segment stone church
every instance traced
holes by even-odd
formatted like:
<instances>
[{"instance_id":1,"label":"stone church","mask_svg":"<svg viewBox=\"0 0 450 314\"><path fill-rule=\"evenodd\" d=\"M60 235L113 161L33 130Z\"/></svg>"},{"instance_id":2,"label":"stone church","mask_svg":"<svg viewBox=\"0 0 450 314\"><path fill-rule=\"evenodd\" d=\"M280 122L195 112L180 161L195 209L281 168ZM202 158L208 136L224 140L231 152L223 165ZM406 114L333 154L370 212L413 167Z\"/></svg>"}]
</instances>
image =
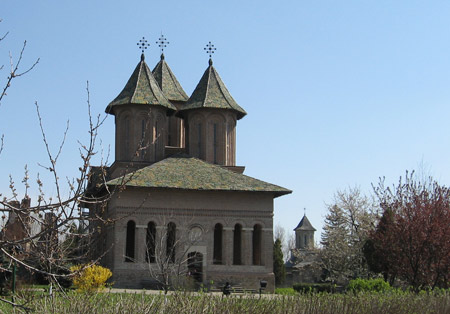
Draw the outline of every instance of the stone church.
<instances>
[{"instance_id":1,"label":"stone church","mask_svg":"<svg viewBox=\"0 0 450 314\"><path fill-rule=\"evenodd\" d=\"M164 268L174 276L191 277L193 281L218 287L226 282L249 289L258 289L260 280L267 280L269 290L274 290L273 260L273 230L274 198L290 193L290 190L244 175L244 167L236 165L236 125L246 114L245 110L236 103L213 65L210 48L210 55L208 67L189 98L166 61L163 52L159 61L151 71L147 64L143 51L140 60L123 89L106 108L106 112L115 117L115 162L105 170L107 184L96 184L94 179L100 168L93 167L90 185L88 189L90 195L101 195L107 189L116 189L121 191L113 194L106 206L90 206L91 215L95 213L116 222L100 228L100 240L96 248L96 255L102 257L101 263L112 270L114 286L126 288L143 288L160 276ZM170 270L171 266L179 271Z\"/></svg>"}]
</instances>

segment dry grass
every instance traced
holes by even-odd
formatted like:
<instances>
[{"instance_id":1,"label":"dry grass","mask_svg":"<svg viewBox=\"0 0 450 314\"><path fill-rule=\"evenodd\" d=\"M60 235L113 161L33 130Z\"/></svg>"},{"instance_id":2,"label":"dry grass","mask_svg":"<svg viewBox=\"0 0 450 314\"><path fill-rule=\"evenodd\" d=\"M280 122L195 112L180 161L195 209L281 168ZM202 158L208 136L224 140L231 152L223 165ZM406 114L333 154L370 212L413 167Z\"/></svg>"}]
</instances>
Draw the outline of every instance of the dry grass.
<instances>
[{"instance_id":1,"label":"dry grass","mask_svg":"<svg viewBox=\"0 0 450 314\"><path fill-rule=\"evenodd\" d=\"M168 296L160 295L134 294L110 294L106 293L88 294L70 293L65 296L59 296L52 298L42 295L23 295L21 301L29 300L28 307L39 313L106 313L110 314L117 313L174 313L178 314L189 313L256 313L260 314L285 313L376 313L384 314L391 313L450 313L450 296L447 292L436 294L393 293L389 294L363 293L357 294L307 294L295 296L266 296L261 299L255 295L237 295L226 298L209 294L192 294L179 292ZM0 311L7 313L24 313L21 309L13 309L10 305L0 304Z\"/></svg>"}]
</instances>

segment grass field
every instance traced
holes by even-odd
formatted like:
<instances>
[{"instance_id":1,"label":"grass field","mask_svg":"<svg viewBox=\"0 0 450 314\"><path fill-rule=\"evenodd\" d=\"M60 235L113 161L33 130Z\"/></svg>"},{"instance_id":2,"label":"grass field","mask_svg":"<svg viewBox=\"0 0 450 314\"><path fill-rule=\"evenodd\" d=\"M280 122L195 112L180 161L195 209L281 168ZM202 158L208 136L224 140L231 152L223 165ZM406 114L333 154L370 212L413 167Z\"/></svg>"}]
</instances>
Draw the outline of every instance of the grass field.
<instances>
[{"instance_id":1,"label":"grass field","mask_svg":"<svg viewBox=\"0 0 450 314\"><path fill-rule=\"evenodd\" d=\"M310 313L415 313L450 313L450 293L444 292L431 294L427 293L392 293L388 294L370 293L348 294L324 294L280 295L265 295L260 299L258 295L236 295L224 298L220 295L214 295L206 293L195 294L179 292L165 296L161 294L125 293L104 293L82 294L71 291L65 296L60 294L51 298L42 292L30 291L24 291L16 300L37 313L134 313L174 313L178 314L189 313ZM4 303L0 303L0 312L5 313L25 313L24 309L16 308Z\"/></svg>"}]
</instances>

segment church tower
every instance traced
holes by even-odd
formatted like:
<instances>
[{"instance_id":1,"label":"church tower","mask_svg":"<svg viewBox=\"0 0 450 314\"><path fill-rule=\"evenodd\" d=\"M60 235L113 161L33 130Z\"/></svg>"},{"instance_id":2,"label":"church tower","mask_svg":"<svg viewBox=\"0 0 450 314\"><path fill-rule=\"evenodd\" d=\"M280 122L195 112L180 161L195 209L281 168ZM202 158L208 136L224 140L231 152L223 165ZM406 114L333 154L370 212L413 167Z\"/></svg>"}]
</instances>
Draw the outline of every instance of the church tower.
<instances>
[{"instance_id":1,"label":"church tower","mask_svg":"<svg viewBox=\"0 0 450 314\"><path fill-rule=\"evenodd\" d=\"M314 246L314 233L316 230L311 224L305 214L295 229L296 249L312 249Z\"/></svg>"},{"instance_id":2,"label":"church tower","mask_svg":"<svg viewBox=\"0 0 450 314\"><path fill-rule=\"evenodd\" d=\"M210 42L207 46L210 54L209 65L188 101L178 114L184 118L186 125L186 146L188 154L213 164L232 167L236 165L236 122L246 115L246 111L239 106L230 94L213 65L211 57L213 46Z\"/></svg>"},{"instance_id":3,"label":"church tower","mask_svg":"<svg viewBox=\"0 0 450 314\"><path fill-rule=\"evenodd\" d=\"M168 43L165 37L162 35L157 42L161 50L161 56L160 60L152 71L153 75L165 97L179 110L183 108L188 98L187 94L185 92L168 65L165 60L164 51L164 47L166 47ZM168 131L167 146L183 148L185 145L185 132L184 121L178 117L174 115L168 117Z\"/></svg>"},{"instance_id":4,"label":"church tower","mask_svg":"<svg viewBox=\"0 0 450 314\"><path fill-rule=\"evenodd\" d=\"M122 169L125 167L130 170L134 170L143 166L162 160L165 156L165 149L167 138L167 116L172 114L176 111L176 107L170 103L161 90L151 71L145 61L144 51L146 41L143 39L141 43L142 52L141 59L125 86L118 96L107 106L105 112L115 116L115 161L113 169L113 177L116 169Z\"/></svg>"}]
</instances>

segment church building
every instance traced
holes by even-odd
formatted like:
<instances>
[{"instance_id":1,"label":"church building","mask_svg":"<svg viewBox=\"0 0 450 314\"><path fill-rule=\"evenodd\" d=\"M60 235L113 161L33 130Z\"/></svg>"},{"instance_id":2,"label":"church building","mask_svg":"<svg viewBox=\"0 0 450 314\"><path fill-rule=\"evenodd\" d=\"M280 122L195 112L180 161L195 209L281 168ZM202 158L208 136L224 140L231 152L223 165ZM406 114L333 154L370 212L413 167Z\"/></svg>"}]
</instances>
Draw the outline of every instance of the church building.
<instances>
[{"instance_id":1,"label":"church building","mask_svg":"<svg viewBox=\"0 0 450 314\"><path fill-rule=\"evenodd\" d=\"M151 71L146 62L144 52L146 41L142 40L140 46L142 53L140 60L122 91L106 106L106 112L115 118L115 161L105 171L107 184L96 184L94 179L100 168L93 167L90 185L88 190L91 195L101 195L106 189L119 191L112 194L106 206L90 205L90 215L96 214L116 223L99 226L100 240L96 248L96 256L101 257L101 263L112 270L114 286L126 288L142 288L160 280L168 272L172 282L181 277L199 283L219 287L226 282L249 289L258 289L261 280L268 281L268 290L274 290L273 259L273 232L274 198L291 193L288 189L244 175L244 167L236 165L236 125L247 113L233 98L213 65L211 56L215 49L210 42L205 49L209 54L209 64L195 89L189 98L167 63L163 51L160 60ZM165 47L166 42L163 36L159 40L160 47Z\"/></svg>"}]
</instances>

